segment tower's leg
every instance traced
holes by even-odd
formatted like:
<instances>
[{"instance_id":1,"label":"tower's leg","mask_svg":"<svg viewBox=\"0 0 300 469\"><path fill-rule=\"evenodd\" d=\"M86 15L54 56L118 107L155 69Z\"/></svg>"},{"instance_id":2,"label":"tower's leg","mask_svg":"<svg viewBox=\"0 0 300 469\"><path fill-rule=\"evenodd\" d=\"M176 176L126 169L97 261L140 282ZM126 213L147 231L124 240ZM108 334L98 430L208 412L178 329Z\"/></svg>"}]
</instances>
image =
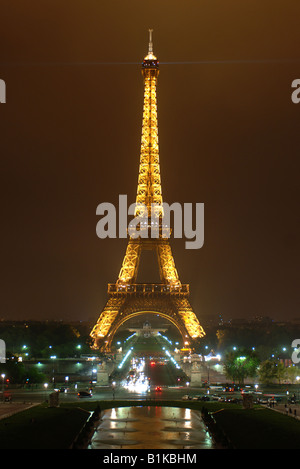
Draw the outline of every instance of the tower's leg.
<instances>
[{"instance_id":1,"label":"tower's leg","mask_svg":"<svg viewBox=\"0 0 300 469\"><path fill-rule=\"evenodd\" d=\"M111 296L108 300L99 318L90 335L94 341L94 348L99 348L104 351L107 351L107 344L110 342L107 340L109 337L109 332L112 324L118 315L121 307L126 300L124 297L119 297Z\"/></svg>"},{"instance_id":2,"label":"tower's leg","mask_svg":"<svg viewBox=\"0 0 300 469\"><path fill-rule=\"evenodd\" d=\"M141 249L141 245L139 240L129 240L127 247L126 252L120 272L119 277L117 283L124 284L135 283L137 275Z\"/></svg>"},{"instance_id":3,"label":"tower's leg","mask_svg":"<svg viewBox=\"0 0 300 469\"><path fill-rule=\"evenodd\" d=\"M185 325L187 331L189 335L192 339L199 338L203 337L205 334L204 330L200 323L191 306L188 298L184 297L179 297L173 296L173 302L175 303L178 313L178 314L183 321Z\"/></svg>"},{"instance_id":4,"label":"tower's leg","mask_svg":"<svg viewBox=\"0 0 300 469\"><path fill-rule=\"evenodd\" d=\"M160 270L161 277L164 282L171 285L177 285L179 286L181 282L180 282L178 274L176 269L175 264L170 245L168 239L163 242L158 243L157 248L158 261Z\"/></svg>"}]
</instances>

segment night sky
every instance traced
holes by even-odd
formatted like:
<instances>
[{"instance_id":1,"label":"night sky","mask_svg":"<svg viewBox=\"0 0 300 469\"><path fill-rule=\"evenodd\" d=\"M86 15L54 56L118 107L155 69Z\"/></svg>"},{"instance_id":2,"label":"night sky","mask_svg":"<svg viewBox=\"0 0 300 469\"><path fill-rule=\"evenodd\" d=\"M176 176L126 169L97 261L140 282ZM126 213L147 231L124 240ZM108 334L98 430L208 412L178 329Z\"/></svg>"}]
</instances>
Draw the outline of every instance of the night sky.
<instances>
[{"instance_id":1,"label":"night sky","mask_svg":"<svg viewBox=\"0 0 300 469\"><path fill-rule=\"evenodd\" d=\"M201 250L186 250L184 240L171 240L175 262L182 282L190 284L192 306L203 324L221 314L224 319L269 316L277 320L289 320L299 316L299 172L300 106L291 102L292 81L300 77L300 1L222 0L132 0L105 2L98 0L16 0L12 2L0 0L0 78L6 81L7 103L0 105L1 191L1 318L18 320L29 319L97 320L106 299L107 284L117 280L127 243L124 239L99 239L96 235L96 206L102 202L118 203L119 194L127 194L129 203L135 202L138 172L143 100L143 80L139 66L147 52L148 28L153 28L154 52L161 63L158 84L158 111L160 154L163 197L167 203L202 202L205 206L205 243Z\"/></svg>"}]
</instances>

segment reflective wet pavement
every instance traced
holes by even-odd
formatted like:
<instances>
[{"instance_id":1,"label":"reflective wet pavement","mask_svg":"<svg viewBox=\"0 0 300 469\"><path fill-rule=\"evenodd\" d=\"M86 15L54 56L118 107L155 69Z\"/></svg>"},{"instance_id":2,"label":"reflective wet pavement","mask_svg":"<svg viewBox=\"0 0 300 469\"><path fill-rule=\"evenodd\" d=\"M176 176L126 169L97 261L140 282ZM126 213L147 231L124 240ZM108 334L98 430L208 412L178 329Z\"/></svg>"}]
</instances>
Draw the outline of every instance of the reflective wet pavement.
<instances>
[{"instance_id":1,"label":"reflective wet pavement","mask_svg":"<svg viewBox=\"0 0 300 469\"><path fill-rule=\"evenodd\" d=\"M213 441L206 429L199 412L189 409L173 407L159 407L124 407L109 409L103 411L98 427L92 438L89 449L191 449L214 449Z\"/></svg>"}]
</instances>

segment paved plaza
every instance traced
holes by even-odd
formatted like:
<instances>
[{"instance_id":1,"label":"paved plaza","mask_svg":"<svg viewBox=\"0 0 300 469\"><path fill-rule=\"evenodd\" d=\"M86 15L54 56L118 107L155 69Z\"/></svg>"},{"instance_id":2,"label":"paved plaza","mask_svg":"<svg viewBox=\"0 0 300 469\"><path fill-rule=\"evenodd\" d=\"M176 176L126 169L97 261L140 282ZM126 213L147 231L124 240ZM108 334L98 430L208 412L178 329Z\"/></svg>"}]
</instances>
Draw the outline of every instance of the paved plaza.
<instances>
[{"instance_id":1,"label":"paved plaza","mask_svg":"<svg viewBox=\"0 0 300 469\"><path fill-rule=\"evenodd\" d=\"M29 403L17 402L1 402L0 405L0 420L4 418L10 417L10 416L14 414L30 408L38 404Z\"/></svg>"}]
</instances>

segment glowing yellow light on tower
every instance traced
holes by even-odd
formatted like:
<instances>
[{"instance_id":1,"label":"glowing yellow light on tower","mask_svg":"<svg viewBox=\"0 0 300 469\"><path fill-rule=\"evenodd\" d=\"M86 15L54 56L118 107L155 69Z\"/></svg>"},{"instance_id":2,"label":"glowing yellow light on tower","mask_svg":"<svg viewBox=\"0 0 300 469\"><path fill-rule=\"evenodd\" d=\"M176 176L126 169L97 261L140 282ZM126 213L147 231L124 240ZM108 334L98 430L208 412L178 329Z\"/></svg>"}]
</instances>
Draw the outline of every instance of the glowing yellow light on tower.
<instances>
[{"instance_id":1,"label":"glowing yellow light on tower","mask_svg":"<svg viewBox=\"0 0 300 469\"><path fill-rule=\"evenodd\" d=\"M139 169L136 200L135 217L141 217L146 206L148 225L146 221L146 228L151 229L152 218L158 220L159 228L159 236L155 239L144 240L140 238L129 237L126 251L116 284L109 284L108 292L109 298L98 320L91 333L91 337L95 340L95 348L97 348L97 341L101 342L103 350L109 350L112 339L117 329L128 319L142 313L146 309L148 313L158 314L167 319L177 327L185 338L186 345L190 346L190 339L203 337L205 333L189 303L189 286L181 284L168 238L162 236L162 229L163 203L160 172L156 89L159 72L159 62L153 52L152 30L149 30L149 40L148 53L145 57L142 64L142 73L144 81L144 98ZM161 280L161 284L137 284L137 273L142 249L152 249L156 250ZM127 297L131 295L136 299L136 303Z\"/></svg>"}]
</instances>

